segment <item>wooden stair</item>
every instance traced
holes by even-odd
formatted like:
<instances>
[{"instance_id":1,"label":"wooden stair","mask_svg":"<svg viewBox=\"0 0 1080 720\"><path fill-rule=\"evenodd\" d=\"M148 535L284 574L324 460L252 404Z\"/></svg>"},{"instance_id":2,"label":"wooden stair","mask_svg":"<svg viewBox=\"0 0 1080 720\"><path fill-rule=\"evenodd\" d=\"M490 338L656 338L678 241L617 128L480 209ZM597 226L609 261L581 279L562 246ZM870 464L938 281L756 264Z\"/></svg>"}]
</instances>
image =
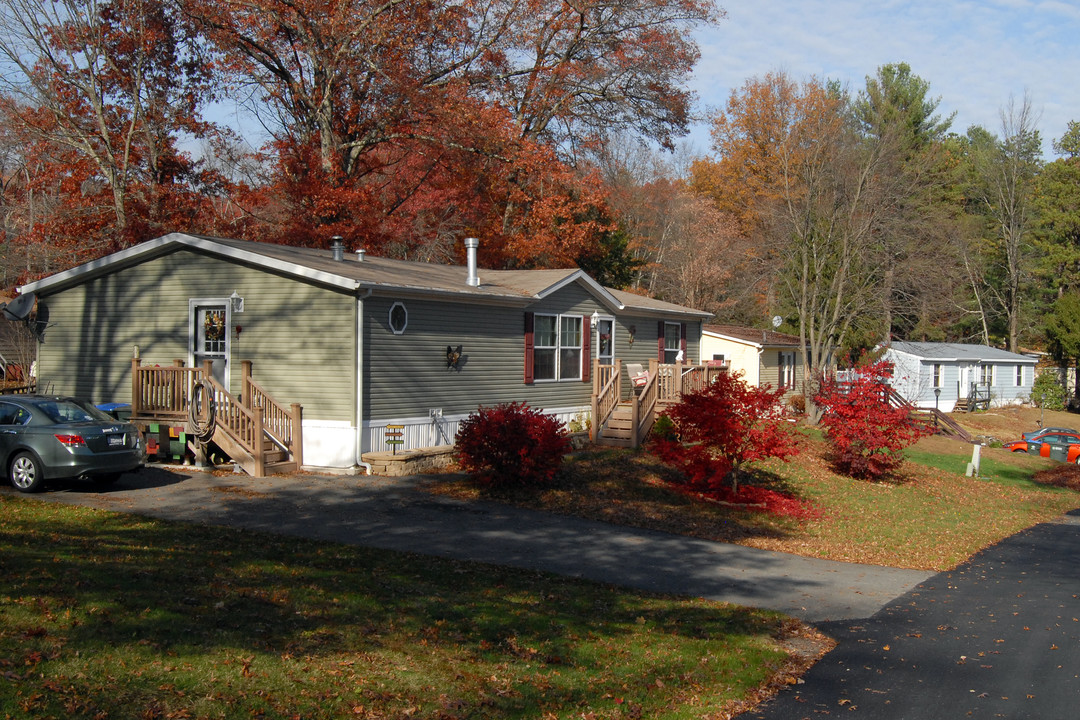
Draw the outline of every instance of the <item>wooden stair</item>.
<instances>
[{"instance_id":1,"label":"wooden stair","mask_svg":"<svg viewBox=\"0 0 1080 720\"><path fill-rule=\"evenodd\" d=\"M601 428L596 440L597 444L615 447L631 448L635 446L632 415L633 411L631 403L623 400L616 405L608 419Z\"/></svg>"},{"instance_id":2,"label":"wooden stair","mask_svg":"<svg viewBox=\"0 0 1080 720\"><path fill-rule=\"evenodd\" d=\"M240 396L234 396L214 380L209 362L202 368L185 368L179 360L172 367L140 366L137 357L132 363L133 403L132 420L138 423L163 422L184 425L195 440L188 445L199 461L206 463L209 443L213 443L245 472L255 477L299 471L303 464L302 409L300 405L285 406L273 399L251 376L250 361L242 362L242 388Z\"/></svg>"}]
</instances>

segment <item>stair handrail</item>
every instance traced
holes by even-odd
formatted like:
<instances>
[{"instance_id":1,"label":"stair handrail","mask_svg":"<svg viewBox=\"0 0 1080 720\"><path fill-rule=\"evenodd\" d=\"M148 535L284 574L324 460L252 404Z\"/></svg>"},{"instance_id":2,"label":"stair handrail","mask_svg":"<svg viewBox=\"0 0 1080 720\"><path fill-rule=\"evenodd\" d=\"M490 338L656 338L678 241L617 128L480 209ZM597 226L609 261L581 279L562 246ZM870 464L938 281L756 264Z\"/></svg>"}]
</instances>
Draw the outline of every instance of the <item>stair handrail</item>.
<instances>
[{"instance_id":1,"label":"stair handrail","mask_svg":"<svg viewBox=\"0 0 1080 720\"><path fill-rule=\"evenodd\" d=\"M244 405L250 408L261 408L263 413L263 432L282 449L292 455L298 468L302 465L302 406L295 402L288 408L278 402L260 385L251 377L252 362L247 360L241 362L242 370L242 385L241 398Z\"/></svg>"},{"instance_id":2,"label":"stair handrail","mask_svg":"<svg viewBox=\"0 0 1080 720\"><path fill-rule=\"evenodd\" d=\"M590 428L590 442L596 442L602 428L609 420L618 404L621 394L621 360L616 360L613 366L606 366L612 368L610 376L600 389L592 394L592 422ZM603 379L599 369L605 366L601 366L598 360L594 360L594 376L597 380L597 385Z\"/></svg>"},{"instance_id":3,"label":"stair handrail","mask_svg":"<svg viewBox=\"0 0 1080 720\"><path fill-rule=\"evenodd\" d=\"M210 368L203 366L197 380L207 387L212 397L216 427L227 434L232 441L236 443L255 460L251 474L257 477L265 476L265 457L262 447L262 439L264 434L263 411L258 407L247 407L214 379Z\"/></svg>"},{"instance_id":4,"label":"stair handrail","mask_svg":"<svg viewBox=\"0 0 1080 720\"><path fill-rule=\"evenodd\" d=\"M636 396L632 396L632 440L634 448L640 446L652 427L658 395L658 376L656 360L652 360L648 379L645 385Z\"/></svg>"}]
</instances>

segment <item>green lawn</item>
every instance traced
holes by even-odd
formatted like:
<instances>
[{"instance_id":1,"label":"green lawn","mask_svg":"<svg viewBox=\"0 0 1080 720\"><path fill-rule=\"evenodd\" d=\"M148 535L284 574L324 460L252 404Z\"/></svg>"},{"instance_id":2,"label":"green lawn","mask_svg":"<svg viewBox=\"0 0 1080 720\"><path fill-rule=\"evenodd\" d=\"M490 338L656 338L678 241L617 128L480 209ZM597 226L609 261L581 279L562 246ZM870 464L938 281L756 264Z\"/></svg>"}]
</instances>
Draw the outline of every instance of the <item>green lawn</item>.
<instances>
[{"instance_id":1,"label":"green lawn","mask_svg":"<svg viewBox=\"0 0 1080 720\"><path fill-rule=\"evenodd\" d=\"M0 495L0 716L7 718L435 718L700 718L720 715L793 671L779 639L797 629L793 622L774 613L697 600L650 595L550 575L196 525L181 524Z\"/></svg>"}]
</instances>

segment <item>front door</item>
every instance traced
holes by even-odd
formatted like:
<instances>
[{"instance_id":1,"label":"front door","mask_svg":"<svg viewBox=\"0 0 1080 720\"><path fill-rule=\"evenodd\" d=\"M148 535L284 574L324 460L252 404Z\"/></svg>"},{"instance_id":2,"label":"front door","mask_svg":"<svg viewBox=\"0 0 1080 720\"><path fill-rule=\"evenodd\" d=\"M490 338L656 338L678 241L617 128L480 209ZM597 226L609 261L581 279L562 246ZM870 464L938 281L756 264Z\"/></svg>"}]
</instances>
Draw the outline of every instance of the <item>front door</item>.
<instances>
[{"instance_id":1,"label":"front door","mask_svg":"<svg viewBox=\"0 0 1080 720\"><path fill-rule=\"evenodd\" d=\"M958 368L958 380L957 399L964 399L969 398L971 377L971 366L967 365L963 365Z\"/></svg>"},{"instance_id":2,"label":"front door","mask_svg":"<svg viewBox=\"0 0 1080 720\"><path fill-rule=\"evenodd\" d=\"M191 301L191 319L193 326L189 335L190 341L190 352L194 367L202 367L205 361L212 362L212 374L215 380L228 390L229 386L229 302L224 301Z\"/></svg>"}]
</instances>

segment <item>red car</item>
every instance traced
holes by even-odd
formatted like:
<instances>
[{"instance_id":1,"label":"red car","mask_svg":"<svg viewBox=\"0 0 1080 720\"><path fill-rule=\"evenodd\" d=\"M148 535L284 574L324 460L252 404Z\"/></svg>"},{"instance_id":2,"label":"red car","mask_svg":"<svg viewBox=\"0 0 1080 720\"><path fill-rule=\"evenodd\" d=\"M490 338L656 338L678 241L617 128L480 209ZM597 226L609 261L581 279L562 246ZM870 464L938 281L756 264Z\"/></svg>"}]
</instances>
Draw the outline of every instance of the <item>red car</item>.
<instances>
[{"instance_id":1,"label":"red car","mask_svg":"<svg viewBox=\"0 0 1080 720\"><path fill-rule=\"evenodd\" d=\"M1067 462L1080 464L1080 434L1059 432L1043 434L1032 440L1020 440L1009 443L1003 447L1013 452L1025 452Z\"/></svg>"}]
</instances>

